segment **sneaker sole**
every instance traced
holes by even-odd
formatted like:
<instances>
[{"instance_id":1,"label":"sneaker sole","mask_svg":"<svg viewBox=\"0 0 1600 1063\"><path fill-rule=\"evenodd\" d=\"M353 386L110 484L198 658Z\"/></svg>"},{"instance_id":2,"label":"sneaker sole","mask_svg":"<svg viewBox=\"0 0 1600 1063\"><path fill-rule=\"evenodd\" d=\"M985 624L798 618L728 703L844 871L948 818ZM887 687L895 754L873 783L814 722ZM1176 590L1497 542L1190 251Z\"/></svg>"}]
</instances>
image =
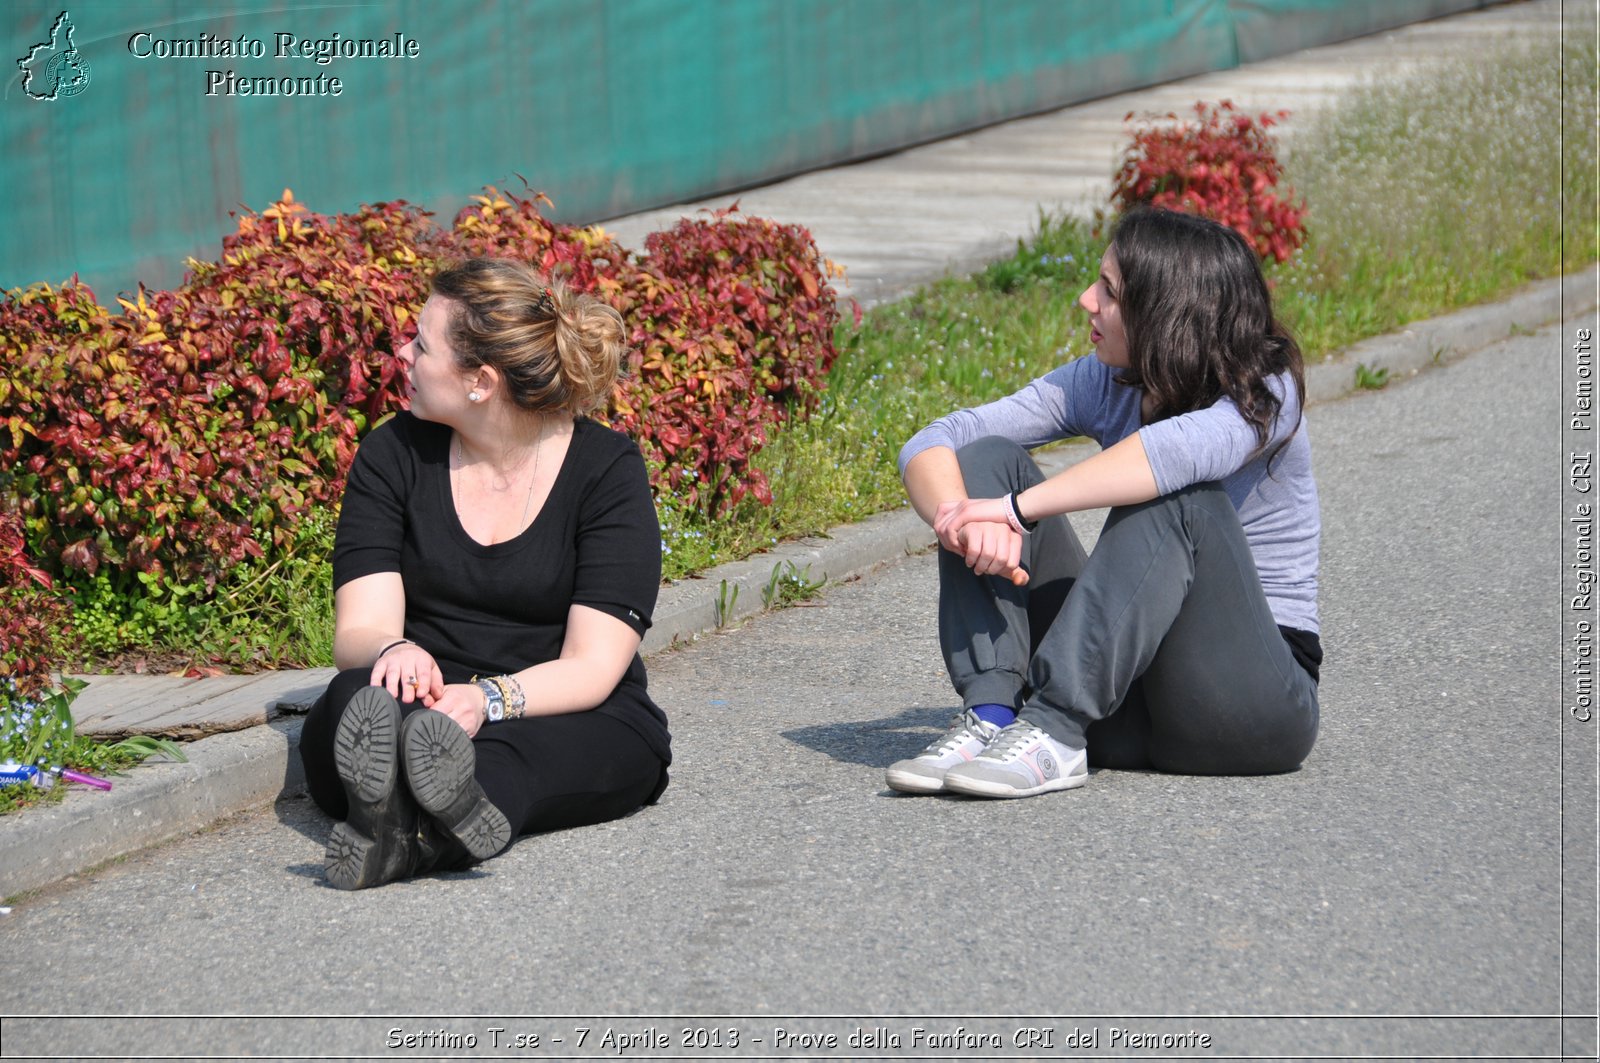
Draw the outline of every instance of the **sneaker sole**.
<instances>
[{"instance_id":1,"label":"sneaker sole","mask_svg":"<svg viewBox=\"0 0 1600 1063\"><path fill-rule=\"evenodd\" d=\"M946 788L944 778L934 778L908 771L891 768L886 771L886 782L891 788L901 792L921 794L943 792Z\"/></svg>"},{"instance_id":2,"label":"sneaker sole","mask_svg":"<svg viewBox=\"0 0 1600 1063\"><path fill-rule=\"evenodd\" d=\"M342 890L354 890L382 884L386 879L382 873L384 850L375 839L391 812L399 771L399 711L391 696L381 688L369 687L356 692L347 706L334 736L334 757L337 774L345 788L349 804L348 820L336 824L328 842L323 865L328 884Z\"/></svg>"},{"instance_id":3,"label":"sneaker sole","mask_svg":"<svg viewBox=\"0 0 1600 1063\"><path fill-rule=\"evenodd\" d=\"M945 788L949 791L973 796L1007 798L1017 798L1033 796L1038 794L1081 787L1088 781L1088 775L1075 775L1047 781L1029 788L1019 788L1009 784L957 776L945 778Z\"/></svg>"},{"instance_id":4,"label":"sneaker sole","mask_svg":"<svg viewBox=\"0 0 1600 1063\"><path fill-rule=\"evenodd\" d=\"M474 777L475 755L469 735L453 720L444 714L430 710L413 713L408 719L403 734L403 755L409 787L421 808L466 848L475 860L486 860L504 849L511 839L510 825L504 814L489 801Z\"/></svg>"}]
</instances>

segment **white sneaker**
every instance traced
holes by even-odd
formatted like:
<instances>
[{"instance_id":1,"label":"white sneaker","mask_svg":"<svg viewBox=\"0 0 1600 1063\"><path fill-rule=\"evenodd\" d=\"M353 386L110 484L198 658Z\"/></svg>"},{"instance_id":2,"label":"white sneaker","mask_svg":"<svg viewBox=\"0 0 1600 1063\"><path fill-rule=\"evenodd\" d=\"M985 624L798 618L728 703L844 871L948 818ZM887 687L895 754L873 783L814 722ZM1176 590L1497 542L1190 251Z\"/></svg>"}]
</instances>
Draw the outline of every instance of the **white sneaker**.
<instances>
[{"instance_id":1,"label":"white sneaker","mask_svg":"<svg viewBox=\"0 0 1600 1063\"><path fill-rule=\"evenodd\" d=\"M1078 787L1088 780L1086 750L1075 750L1056 741L1033 724L1018 720L1007 727L972 760L952 767L946 772L943 783L946 790L976 796L1013 798Z\"/></svg>"},{"instance_id":2,"label":"white sneaker","mask_svg":"<svg viewBox=\"0 0 1600 1063\"><path fill-rule=\"evenodd\" d=\"M886 781L891 788L908 793L934 793L944 790L946 774L953 767L970 762L1001 732L1001 728L977 718L969 709L954 718L946 734L932 743L919 756L894 763L886 770Z\"/></svg>"}]
</instances>

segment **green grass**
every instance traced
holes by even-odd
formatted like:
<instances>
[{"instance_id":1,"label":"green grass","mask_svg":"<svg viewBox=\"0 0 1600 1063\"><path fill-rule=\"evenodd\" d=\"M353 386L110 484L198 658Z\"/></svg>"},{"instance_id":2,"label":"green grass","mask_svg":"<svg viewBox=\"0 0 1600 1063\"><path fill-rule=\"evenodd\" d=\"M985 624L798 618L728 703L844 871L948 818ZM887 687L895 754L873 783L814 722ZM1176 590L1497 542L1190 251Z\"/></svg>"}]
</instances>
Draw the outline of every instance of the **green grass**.
<instances>
[{"instance_id":1,"label":"green grass","mask_svg":"<svg viewBox=\"0 0 1600 1063\"><path fill-rule=\"evenodd\" d=\"M1449 309L1494 298L1526 282L1581 268L1597 258L1595 201L1596 139L1592 107L1596 88L1595 40L1574 32L1558 50L1554 42L1506 41L1491 59L1445 65L1424 73L1372 82L1313 117L1291 143L1286 179L1308 202L1311 242L1295 263L1276 272L1279 311L1313 358Z\"/></svg>"},{"instance_id":2,"label":"green grass","mask_svg":"<svg viewBox=\"0 0 1600 1063\"><path fill-rule=\"evenodd\" d=\"M1288 160L1288 181L1309 201L1310 240L1295 260L1268 270L1280 311L1311 361L1407 323L1499 296L1529 281L1581 268L1597 258L1595 200L1595 43L1574 34L1561 49L1508 40L1497 57L1438 67L1429 75L1372 82L1330 109L1302 118ZM1037 233L1011 256L970 277L946 279L837 329L838 360L815 416L779 431L757 460L771 479L774 501L769 508L749 499L720 520L707 521L660 499L665 574L677 578L906 503L894 457L912 433L941 414L1005 395L1064 361L1089 353L1087 323L1075 300L1094 275L1103 244L1086 221L1042 217ZM239 666L326 665L331 641L331 519L310 523L289 558L277 565L240 570L174 645Z\"/></svg>"}]
</instances>

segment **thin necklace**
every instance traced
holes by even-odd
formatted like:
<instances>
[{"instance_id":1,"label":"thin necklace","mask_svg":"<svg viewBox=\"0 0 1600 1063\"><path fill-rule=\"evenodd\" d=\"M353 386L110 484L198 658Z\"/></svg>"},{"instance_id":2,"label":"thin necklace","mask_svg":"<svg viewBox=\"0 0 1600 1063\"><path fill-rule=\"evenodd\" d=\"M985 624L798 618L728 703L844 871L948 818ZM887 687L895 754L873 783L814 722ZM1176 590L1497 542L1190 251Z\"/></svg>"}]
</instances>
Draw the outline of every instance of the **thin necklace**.
<instances>
[{"instance_id":1,"label":"thin necklace","mask_svg":"<svg viewBox=\"0 0 1600 1063\"><path fill-rule=\"evenodd\" d=\"M519 533L526 526L536 483L542 449L543 436L541 427L541 432L536 442L532 474L518 528ZM460 436L457 432L452 439L457 471L464 472L465 462L460 440Z\"/></svg>"}]
</instances>

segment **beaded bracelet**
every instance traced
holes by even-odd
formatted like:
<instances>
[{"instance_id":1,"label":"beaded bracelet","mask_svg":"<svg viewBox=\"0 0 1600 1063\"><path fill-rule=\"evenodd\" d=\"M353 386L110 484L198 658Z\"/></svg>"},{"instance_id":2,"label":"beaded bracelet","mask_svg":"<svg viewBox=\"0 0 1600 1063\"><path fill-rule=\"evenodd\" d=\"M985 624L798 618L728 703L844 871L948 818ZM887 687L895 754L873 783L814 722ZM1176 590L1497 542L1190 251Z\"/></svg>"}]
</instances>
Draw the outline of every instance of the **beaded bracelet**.
<instances>
[{"instance_id":1,"label":"beaded bracelet","mask_svg":"<svg viewBox=\"0 0 1600 1063\"><path fill-rule=\"evenodd\" d=\"M510 675L489 676L489 679L501 692L505 707L505 719L521 718L524 714L526 703L525 693L518 680Z\"/></svg>"}]
</instances>

